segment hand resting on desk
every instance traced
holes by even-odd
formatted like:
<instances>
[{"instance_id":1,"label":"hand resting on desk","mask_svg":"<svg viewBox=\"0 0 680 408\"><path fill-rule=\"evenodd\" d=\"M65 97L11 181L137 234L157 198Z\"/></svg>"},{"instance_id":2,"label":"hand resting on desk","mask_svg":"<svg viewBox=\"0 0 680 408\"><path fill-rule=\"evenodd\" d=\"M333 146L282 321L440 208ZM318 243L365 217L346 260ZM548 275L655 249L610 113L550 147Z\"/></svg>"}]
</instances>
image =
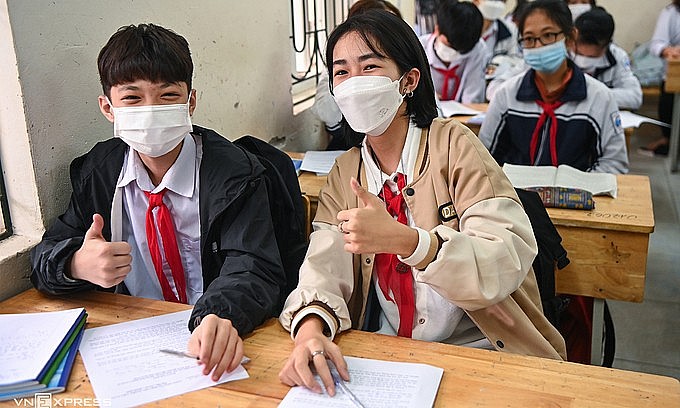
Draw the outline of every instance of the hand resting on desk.
<instances>
[{"instance_id":1,"label":"hand resting on desk","mask_svg":"<svg viewBox=\"0 0 680 408\"><path fill-rule=\"evenodd\" d=\"M325 324L319 317L312 314L306 317L300 324L295 339L295 347L279 374L279 379L284 383L290 386L302 385L315 392L321 393L322 389L315 379L310 367L313 364L327 391L330 396L335 396L335 385L326 358L332 360L343 380L349 381L349 374L347 365L338 346L322 333Z\"/></svg>"},{"instance_id":2,"label":"hand resting on desk","mask_svg":"<svg viewBox=\"0 0 680 408\"><path fill-rule=\"evenodd\" d=\"M243 348L243 342L230 320L221 318L214 314L209 314L202 319L200 324L194 330L188 344L188 352L199 357L199 363L204 365L203 370L203 375L208 375L212 371L212 380L217 382L225 371L230 372L236 369L241 362L244 353Z\"/></svg>"}]
</instances>

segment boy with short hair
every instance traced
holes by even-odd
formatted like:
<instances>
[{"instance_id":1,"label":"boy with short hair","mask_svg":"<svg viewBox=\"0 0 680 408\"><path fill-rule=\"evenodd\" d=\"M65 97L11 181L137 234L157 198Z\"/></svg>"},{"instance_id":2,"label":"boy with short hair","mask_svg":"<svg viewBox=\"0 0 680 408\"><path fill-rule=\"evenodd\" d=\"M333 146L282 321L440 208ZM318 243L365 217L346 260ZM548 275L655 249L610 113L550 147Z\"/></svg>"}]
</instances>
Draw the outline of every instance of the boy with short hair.
<instances>
[{"instance_id":1,"label":"boy with short hair","mask_svg":"<svg viewBox=\"0 0 680 408\"><path fill-rule=\"evenodd\" d=\"M641 86L638 80L633 74L627 52L612 42L615 26L613 17L604 9L600 7L596 7L580 15L575 22L577 34L573 60L580 69L597 79L609 87L620 109L638 109L642 103L643 98Z\"/></svg>"},{"instance_id":2,"label":"boy with short hair","mask_svg":"<svg viewBox=\"0 0 680 408\"><path fill-rule=\"evenodd\" d=\"M435 90L440 100L453 100L464 103L479 103L484 102L485 85L484 71L486 64L486 49L481 37L483 18L476 6L470 3L453 0L443 0L437 12L437 22L434 33L421 36L420 40L426 53L429 62Z\"/></svg>"},{"instance_id":3,"label":"boy with short hair","mask_svg":"<svg viewBox=\"0 0 680 408\"><path fill-rule=\"evenodd\" d=\"M154 24L120 27L101 50L98 59L98 68L104 94L98 98L101 113L114 125L114 138L98 143L88 153L72 161L70 172L73 191L68 208L45 233L42 240L31 253L33 269L31 279L37 289L52 294L64 294L83 290L107 288L116 292L195 305L188 326L193 331L188 347L204 366L203 373L216 380L239 365L243 354L242 335L251 331L274 313L285 278L274 236L262 166L256 159L213 131L192 125L190 116L196 107L196 91L191 88L193 66L187 41L182 36Z\"/></svg>"}]
</instances>

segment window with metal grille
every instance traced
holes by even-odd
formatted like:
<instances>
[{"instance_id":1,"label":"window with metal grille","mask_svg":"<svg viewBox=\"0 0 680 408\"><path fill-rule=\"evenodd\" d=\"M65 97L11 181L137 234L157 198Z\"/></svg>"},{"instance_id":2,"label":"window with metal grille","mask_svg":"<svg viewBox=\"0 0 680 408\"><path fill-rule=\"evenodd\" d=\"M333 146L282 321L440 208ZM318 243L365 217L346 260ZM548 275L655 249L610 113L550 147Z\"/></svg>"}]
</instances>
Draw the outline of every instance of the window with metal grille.
<instances>
[{"instance_id":1,"label":"window with metal grille","mask_svg":"<svg viewBox=\"0 0 680 408\"><path fill-rule=\"evenodd\" d=\"M291 14L291 42L293 53L293 59L291 75L292 79L292 90L294 113L298 113L312 105L320 73L325 69L324 57L326 40L332 29L346 19L350 1L346 0L290 0Z\"/></svg>"},{"instance_id":2,"label":"window with metal grille","mask_svg":"<svg viewBox=\"0 0 680 408\"><path fill-rule=\"evenodd\" d=\"M5 185L2 170L2 164L0 160L0 240L8 237L12 235L12 226L10 218L8 199L6 193Z\"/></svg>"}]
</instances>

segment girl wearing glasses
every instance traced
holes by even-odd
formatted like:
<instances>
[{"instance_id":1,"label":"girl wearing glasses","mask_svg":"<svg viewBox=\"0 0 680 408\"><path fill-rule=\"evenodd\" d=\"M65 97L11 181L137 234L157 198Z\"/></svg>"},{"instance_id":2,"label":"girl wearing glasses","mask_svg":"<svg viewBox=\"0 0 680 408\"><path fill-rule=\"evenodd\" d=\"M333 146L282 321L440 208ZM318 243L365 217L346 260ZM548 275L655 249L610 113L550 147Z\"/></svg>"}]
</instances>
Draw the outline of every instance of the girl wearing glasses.
<instances>
[{"instance_id":1,"label":"girl wearing glasses","mask_svg":"<svg viewBox=\"0 0 680 408\"><path fill-rule=\"evenodd\" d=\"M575 34L570 11L563 0L537 0L528 4L519 18L520 44L523 49L525 63L531 67L527 72L509 79L495 94L489 105L479 136L499 164L542 165L556 166L566 164L584 171L615 173L627 173L628 163L625 140L617 105L609 89L603 84L581 71L567 56L567 47L573 47Z\"/></svg>"}]
</instances>

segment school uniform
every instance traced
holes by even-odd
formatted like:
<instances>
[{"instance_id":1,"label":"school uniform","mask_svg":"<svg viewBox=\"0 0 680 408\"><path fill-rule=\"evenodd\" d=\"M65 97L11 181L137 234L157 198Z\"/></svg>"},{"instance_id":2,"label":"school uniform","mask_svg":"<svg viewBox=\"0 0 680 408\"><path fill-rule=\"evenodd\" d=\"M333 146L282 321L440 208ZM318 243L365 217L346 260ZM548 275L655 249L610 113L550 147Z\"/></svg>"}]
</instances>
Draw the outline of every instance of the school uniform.
<instances>
[{"instance_id":1,"label":"school uniform","mask_svg":"<svg viewBox=\"0 0 680 408\"><path fill-rule=\"evenodd\" d=\"M667 47L680 45L680 11L674 4L670 4L663 8L659 15L649 47L651 53L660 57L663 50Z\"/></svg>"},{"instance_id":2,"label":"school uniform","mask_svg":"<svg viewBox=\"0 0 680 408\"><path fill-rule=\"evenodd\" d=\"M167 188L163 201L173 215L183 267L187 275L188 303L195 303L189 325L192 331L205 315L213 314L230 319L241 335L248 333L272 315L276 308L285 279L269 213L267 190L262 176L264 168L255 157L245 152L212 130L194 126L193 132L184 139L180 163L175 163L167 173L175 172L172 182L163 182L157 188ZM114 288L115 292L164 300L164 294L148 253L147 242L138 202L143 193L143 187L155 189L140 170L141 163L135 161L136 154L118 137L96 144L87 154L73 160L70 171L73 192L68 208L44 234L42 240L31 252L32 271L31 281L38 290L57 295L101 288L87 281L71 279L65 273L73 255L82 245L85 233L91 226L93 214L98 213L104 218L103 236L108 241L127 240L132 248L132 269L123 282ZM176 294L177 288L173 281L171 288Z\"/></svg>"},{"instance_id":3,"label":"school uniform","mask_svg":"<svg viewBox=\"0 0 680 408\"><path fill-rule=\"evenodd\" d=\"M532 137L544 110L536 101L543 100L535 83L535 72L532 68L524 74L513 77L501 86L490 103L478 136L500 165L507 163L525 165L558 165L564 163L583 171L606 172L616 174L627 172L628 162L625 141L618 108L609 89L602 83L584 73L569 60L573 73L559 101L561 105L553 110L557 120L556 131L549 116L540 128L534 146L534 156L531 155ZM556 136L551 139L551 127Z\"/></svg>"},{"instance_id":4,"label":"school uniform","mask_svg":"<svg viewBox=\"0 0 680 408\"><path fill-rule=\"evenodd\" d=\"M487 63L491 61L494 56L499 55L504 55L521 58L521 53L519 48L517 27L513 23L497 19L492 22L486 31L482 34L481 39L485 42L486 50L486 59Z\"/></svg>"},{"instance_id":5,"label":"school uniform","mask_svg":"<svg viewBox=\"0 0 680 408\"><path fill-rule=\"evenodd\" d=\"M485 83L484 72L486 65L486 52L484 43L481 39L469 52L459 55L457 59L447 64L438 57L434 49L436 35L429 34L419 37L429 62L431 74L435 90L440 100L453 100L464 103L480 103L484 102Z\"/></svg>"},{"instance_id":6,"label":"school uniform","mask_svg":"<svg viewBox=\"0 0 680 408\"><path fill-rule=\"evenodd\" d=\"M630 60L626 51L620 47L612 43L608 47L603 57L604 64L587 73L606 85L611 91L617 104L620 109L636 109L641 106L643 97L641 86L638 80L634 75L631 68Z\"/></svg>"},{"instance_id":7,"label":"school uniform","mask_svg":"<svg viewBox=\"0 0 680 408\"><path fill-rule=\"evenodd\" d=\"M397 173L405 174L406 183L399 192L404 198L407 223L419 232L417 249L407 258L398 258L407 266L397 272L411 274L413 278L415 313L412 320L412 339L492 347L500 351L558 359L566 358L563 339L542 313L540 297L531 265L537 250L532 228L511 184L473 133L453 119L435 119L429 129L420 129L411 123ZM338 332L354 328L394 334L409 322L401 322L395 301L388 300L382 288L377 255L366 253L354 255L344 250L343 234L338 229L336 216L338 211L362 206L348 186L351 177L356 177L371 194L379 194L384 184L392 191L396 188L392 175L382 173L365 147L352 149L340 156L329 175L327 185L322 189L307 256L301 268L298 287L289 295L280 318L281 324L294 335L301 319L313 313L325 321L331 340Z\"/></svg>"}]
</instances>

